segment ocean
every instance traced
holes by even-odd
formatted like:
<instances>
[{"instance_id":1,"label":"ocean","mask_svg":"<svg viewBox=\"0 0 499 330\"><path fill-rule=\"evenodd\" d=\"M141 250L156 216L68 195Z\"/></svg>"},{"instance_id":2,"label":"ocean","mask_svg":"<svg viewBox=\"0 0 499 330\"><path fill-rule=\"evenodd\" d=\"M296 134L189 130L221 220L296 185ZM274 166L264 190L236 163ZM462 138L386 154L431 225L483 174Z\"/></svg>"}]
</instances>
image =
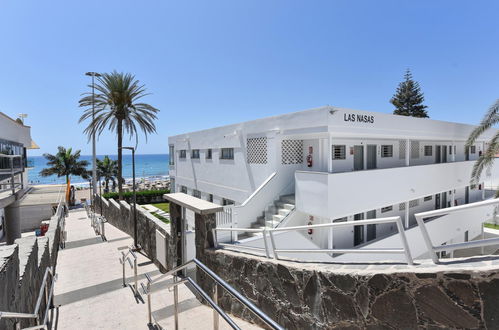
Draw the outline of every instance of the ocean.
<instances>
[{"instance_id":1,"label":"ocean","mask_svg":"<svg viewBox=\"0 0 499 330\"><path fill-rule=\"evenodd\" d=\"M169 160L169 154L135 154L135 162L136 178L150 178L154 179L165 178L168 176ZM47 167L47 160L42 156L35 156L31 157L28 157L28 162L33 168L29 169L28 179L30 183L34 185L39 184L58 184L65 183L65 177L61 177L59 178L55 175L48 177L43 177L39 174L41 170ZM132 156L129 154L123 154L123 177L126 179L132 179ZM72 177L70 182L84 186L89 183L80 177ZM87 160L90 164L88 169L91 170L92 155L82 155L79 160ZM118 155L107 155L112 159L116 160ZM97 155L97 159L103 159L105 155Z\"/></svg>"}]
</instances>

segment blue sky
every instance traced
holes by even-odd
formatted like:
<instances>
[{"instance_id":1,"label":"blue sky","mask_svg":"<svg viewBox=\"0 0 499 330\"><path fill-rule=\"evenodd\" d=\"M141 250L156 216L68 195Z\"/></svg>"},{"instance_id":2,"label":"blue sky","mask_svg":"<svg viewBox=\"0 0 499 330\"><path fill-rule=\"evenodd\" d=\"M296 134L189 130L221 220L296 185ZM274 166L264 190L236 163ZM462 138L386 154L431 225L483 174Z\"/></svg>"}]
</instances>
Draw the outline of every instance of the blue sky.
<instances>
[{"instance_id":1,"label":"blue sky","mask_svg":"<svg viewBox=\"0 0 499 330\"><path fill-rule=\"evenodd\" d=\"M167 153L167 136L185 132L325 105L392 113L389 101L406 68L410 68L423 89L430 118L460 122L477 123L489 105L499 97L499 28L497 21L498 1L275 1L271 0L183 1L19 1L0 0L1 59L0 64L0 110L14 117L21 112L30 114L25 123L32 126L32 137L42 148L31 155L55 151L58 145L81 149L83 154L90 154L91 147L82 133L84 126L77 123L82 110L77 107L80 94L87 91L88 77L83 76L86 71L106 72L116 70L134 73L152 94L145 100L161 110L157 124L158 134L150 136L147 144L141 136L138 153ZM104 134L98 141L98 154L116 154L115 135Z\"/></svg>"}]
</instances>

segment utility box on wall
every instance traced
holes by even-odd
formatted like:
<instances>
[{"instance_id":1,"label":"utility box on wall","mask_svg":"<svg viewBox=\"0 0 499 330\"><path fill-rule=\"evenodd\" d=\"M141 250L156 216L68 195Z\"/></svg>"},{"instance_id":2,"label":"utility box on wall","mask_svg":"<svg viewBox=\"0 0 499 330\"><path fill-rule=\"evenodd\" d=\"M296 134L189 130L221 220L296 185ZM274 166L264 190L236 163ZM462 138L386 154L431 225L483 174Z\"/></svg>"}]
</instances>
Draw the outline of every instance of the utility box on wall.
<instances>
[{"instance_id":1,"label":"utility box on wall","mask_svg":"<svg viewBox=\"0 0 499 330\"><path fill-rule=\"evenodd\" d=\"M166 260L167 254L167 241L165 235L163 235L160 231L156 229L156 258L162 266L166 269L167 269L167 258Z\"/></svg>"}]
</instances>

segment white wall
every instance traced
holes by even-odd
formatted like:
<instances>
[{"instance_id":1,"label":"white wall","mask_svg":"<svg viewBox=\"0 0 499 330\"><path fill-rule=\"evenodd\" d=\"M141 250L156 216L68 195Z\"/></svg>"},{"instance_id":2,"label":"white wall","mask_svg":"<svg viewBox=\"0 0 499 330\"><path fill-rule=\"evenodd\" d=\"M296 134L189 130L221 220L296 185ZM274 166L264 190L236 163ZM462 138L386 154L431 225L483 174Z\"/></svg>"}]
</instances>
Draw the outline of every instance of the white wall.
<instances>
[{"instance_id":1,"label":"white wall","mask_svg":"<svg viewBox=\"0 0 499 330\"><path fill-rule=\"evenodd\" d=\"M432 221L426 222L426 226L434 246L438 246L444 243L452 241L454 243L463 242L465 230L469 230L469 239L476 237L481 233L481 229L482 223L491 219L493 212L493 207L489 206L485 206L479 208L466 210L446 215ZM428 258L427 249L419 227L417 226L405 231L413 258ZM333 258L338 261L356 261L354 262L369 261L392 260L405 262L405 255L375 254L355 254L349 253ZM369 244L362 247L369 248L401 248L402 244L399 235L393 235L389 237Z\"/></svg>"},{"instance_id":2,"label":"white wall","mask_svg":"<svg viewBox=\"0 0 499 330\"><path fill-rule=\"evenodd\" d=\"M363 171L327 174L323 172L312 172L298 171L295 175L296 206L298 210L308 214L329 218L337 218L385 206L393 205L405 201L419 198L439 192L450 190L468 185L474 161L404 167Z\"/></svg>"}]
</instances>

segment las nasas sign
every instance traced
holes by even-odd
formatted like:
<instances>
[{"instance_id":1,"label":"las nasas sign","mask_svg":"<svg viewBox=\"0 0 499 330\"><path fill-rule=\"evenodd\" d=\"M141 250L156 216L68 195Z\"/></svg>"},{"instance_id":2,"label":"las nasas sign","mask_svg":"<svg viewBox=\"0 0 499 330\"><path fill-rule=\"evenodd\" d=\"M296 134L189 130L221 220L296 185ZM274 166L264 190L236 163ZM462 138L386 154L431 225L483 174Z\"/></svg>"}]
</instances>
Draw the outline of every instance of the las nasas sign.
<instances>
[{"instance_id":1,"label":"las nasas sign","mask_svg":"<svg viewBox=\"0 0 499 330\"><path fill-rule=\"evenodd\" d=\"M372 115L354 114L350 113L344 113L344 121L347 122L356 122L369 123L373 124L375 119L376 118Z\"/></svg>"}]
</instances>

